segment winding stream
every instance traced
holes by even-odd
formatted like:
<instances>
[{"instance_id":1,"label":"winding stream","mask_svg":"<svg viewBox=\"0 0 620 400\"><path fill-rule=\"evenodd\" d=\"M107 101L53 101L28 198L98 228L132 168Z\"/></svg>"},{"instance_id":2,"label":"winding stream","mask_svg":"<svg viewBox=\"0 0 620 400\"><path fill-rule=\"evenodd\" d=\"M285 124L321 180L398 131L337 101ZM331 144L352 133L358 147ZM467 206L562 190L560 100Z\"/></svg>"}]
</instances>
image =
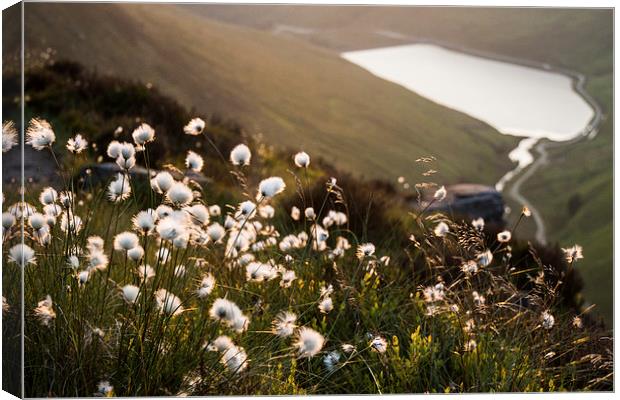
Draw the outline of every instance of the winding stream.
<instances>
[{"instance_id":1,"label":"winding stream","mask_svg":"<svg viewBox=\"0 0 620 400\"><path fill-rule=\"evenodd\" d=\"M570 72L552 70L549 65L530 66L516 60L509 62L454 50L434 44L418 43L342 53L342 57L381 78L398 84L437 103L464 113L487 123L503 134L521 137L518 146L510 152L509 157L516 165L496 183L496 188L532 210L537 227L536 239L544 244L546 235L542 219L534 207L520 192L521 185L542 165L547 161L545 148L549 142L568 143L595 134L600 115L598 107L583 90L584 77Z\"/></svg>"}]
</instances>

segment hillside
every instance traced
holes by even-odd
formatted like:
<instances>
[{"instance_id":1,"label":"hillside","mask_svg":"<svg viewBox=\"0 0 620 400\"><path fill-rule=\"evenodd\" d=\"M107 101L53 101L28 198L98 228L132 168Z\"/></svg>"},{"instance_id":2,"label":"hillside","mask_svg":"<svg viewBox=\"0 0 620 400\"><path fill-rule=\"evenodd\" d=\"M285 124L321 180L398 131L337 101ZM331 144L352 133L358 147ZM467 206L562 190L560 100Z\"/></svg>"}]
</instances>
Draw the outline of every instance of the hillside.
<instances>
[{"instance_id":1,"label":"hillside","mask_svg":"<svg viewBox=\"0 0 620 400\"><path fill-rule=\"evenodd\" d=\"M237 6L215 6L204 7L185 6L206 17L299 38L319 46L338 51L343 51L408 43L416 39L428 39L470 49L544 63L586 74L588 91L602 107L605 117L597 138L567 147L563 146L550 150L550 162L522 187L524 195L533 202L544 218L550 240L568 245L574 242L581 243L592 256L583 267L586 297L598 306L599 312L610 320L612 315L612 215L613 193L612 187L613 111L613 13L608 9L481 8L391 7ZM521 204L509 204L518 209Z\"/></svg>"},{"instance_id":2,"label":"hillside","mask_svg":"<svg viewBox=\"0 0 620 400\"><path fill-rule=\"evenodd\" d=\"M231 123L212 123L201 136L178 134L192 114L162 92L141 82L99 75L73 62L52 62L25 70L26 91L32 94L26 113L51 120L56 136L49 149L61 162L41 173L72 177L52 184L75 201L57 204L48 183L29 177L24 197L34 212L25 226L5 224L3 252L3 322L24 321L25 397L145 396L372 393L508 392L613 390L613 355L607 331L581 306L579 272L557 247L533 246L515 237L503 244L489 225L483 231L430 212L413 216L398 204L400 197L389 184L361 182L330 167L313 155L308 168L295 168L291 156L294 151L276 152L256 137L246 137ZM132 129L145 121L153 124L155 134L136 155L136 167L128 169L129 191L126 197L114 197L115 185L101 185L75 172L87 164L94 171L108 161L108 141L115 139L134 149ZM164 193L153 192L145 176L133 173L140 164L172 171L179 179ZM236 143L245 142L253 152L249 166L235 166L209 151L209 137L226 155ZM74 153L65 146L67 137L81 131L91 145ZM308 204L317 206L315 223L291 216L292 205L303 210ZM19 191L6 191L4 219L16 213ZM242 218L236 211L255 198L255 188L264 196L256 200L259 211ZM6 91L3 104L10 104L19 73L5 74ZM33 249L24 267L15 262L15 249ZM188 149L204 156L204 164L184 164ZM279 193L269 192L265 181L282 179ZM191 198L180 199L173 188L188 188ZM45 228L35 228L36 215L46 216ZM48 205L65 209L57 221ZM197 174L211 178L206 184L193 181ZM437 235L440 224L449 227L450 234ZM80 224L62 222L68 213ZM282 310L289 322L281 329ZM235 246L241 234L249 242ZM24 298L19 278L24 271ZM321 227L321 239L310 226ZM126 129L111 135L118 124ZM189 239L177 240L192 229ZM173 231L163 229L174 221ZM216 227L224 229L218 240Z\"/></svg>"},{"instance_id":3,"label":"hillside","mask_svg":"<svg viewBox=\"0 0 620 400\"><path fill-rule=\"evenodd\" d=\"M504 156L515 143L514 139L498 135L494 129L472 118L436 105L396 85L387 83L339 58L333 51L322 49L298 39L277 37L267 33L207 20L181 7L105 4L26 4L26 40L29 51L50 46L57 51L56 57L77 60L99 71L147 81L169 93L184 105L224 116L234 115L248 131L263 133L268 141L321 154L326 160L370 178L394 178L401 174L414 180L420 179L412 167L415 158L431 154L437 157L443 175L436 178L449 182L474 180L491 184L509 167Z\"/></svg>"}]
</instances>

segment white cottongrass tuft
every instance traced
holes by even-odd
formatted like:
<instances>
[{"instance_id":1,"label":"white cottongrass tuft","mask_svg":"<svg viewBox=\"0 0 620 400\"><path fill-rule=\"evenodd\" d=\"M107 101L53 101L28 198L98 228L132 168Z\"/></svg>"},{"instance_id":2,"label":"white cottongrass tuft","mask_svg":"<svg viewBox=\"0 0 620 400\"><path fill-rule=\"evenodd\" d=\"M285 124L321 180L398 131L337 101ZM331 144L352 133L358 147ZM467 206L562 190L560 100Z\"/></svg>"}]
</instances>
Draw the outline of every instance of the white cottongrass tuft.
<instances>
[{"instance_id":1,"label":"white cottongrass tuft","mask_svg":"<svg viewBox=\"0 0 620 400\"><path fill-rule=\"evenodd\" d=\"M197 291L197 296L200 298L204 298L208 296L213 290L215 286L216 283L215 279L212 274L206 274L202 279L200 283L200 285Z\"/></svg>"},{"instance_id":2,"label":"white cottongrass tuft","mask_svg":"<svg viewBox=\"0 0 620 400\"><path fill-rule=\"evenodd\" d=\"M440 201L444 200L447 194L447 192L444 186L442 186L435 192L433 197L435 201Z\"/></svg>"},{"instance_id":3,"label":"white cottongrass tuft","mask_svg":"<svg viewBox=\"0 0 620 400\"><path fill-rule=\"evenodd\" d=\"M131 186L129 180L129 176L124 174L118 173L116 179L110 182L108 189L108 198L113 202L118 202L122 201L126 199L130 196L131 192Z\"/></svg>"},{"instance_id":4,"label":"white cottongrass tuft","mask_svg":"<svg viewBox=\"0 0 620 400\"><path fill-rule=\"evenodd\" d=\"M374 336L376 337L373 337L370 343L370 346L372 350L380 353L384 353L387 349L387 342L383 337L379 336Z\"/></svg>"},{"instance_id":5,"label":"white cottongrass tuft","mask_svg":"<svg viewBox=\"0 0 620 400\"><path fill-rule=\"evenodd\" d=\"M187 125L185 125L183 129L185 134L191 135L193 136L200 135L203 131L206 125L205 121L200 118L192 118Z\"/></svg>"},{"instance_id":6,"label":"white cottongrass tuft","mask_svg":"<svg viewBox=\"0 0 620 400\"><path fill-rule=\"evenodd\" d=\"M128 232L123 232L116 235L114 239L114 249L121 251L127 251L136 247L139 243L139 238L135 233L126 231Z\"/></svg>"},{"instance_id":7,"label":"white cottongrass tuft","mask_svg":"<svg viewBox=\"0 0 620 400\"><path fill-rule=\"evenodd\" d=\"M135 262L139 262L143 257L145 253L143 247L139 245L138 245L134 247L128 250L127 249L127 254L128 258Z\"/></svg>"},{"instance_id":8,"label":"white cottongrass tuft","mask_svg":"<svg viewBox=\"0 0 620 400\"><path fill-rule=\"evenodd\" d=\"M210 240L216 243L220 242L224 237L226 233L226 232L223 226L222 227L219 223L216 223L209 225L206 230L206 232Z\"/></svg>"},{"instance_id":9,"label":"white cottongrass tuft","mask_svg":"<svg viewBox=\"0 0 620 400\"><path fill-rule=\"evenodd\" d=\"M511 239L511 232L506 230L497 234L497 240L501 243L505 243L510 241Z\"/></svg>"},{"instance_id":10,"label":"white cottongrass tuft","mask_svg":"<svg viewBox=\"0 0 620 400\"><path fill-rule=\"evenodd\" d=\"M270 219L274 217L275 215L275 209L270 205L267 205L259 207L258 211L260 216L265 219Z\"/></svg>"},{"instance_id":11,"label":"white cottongrass tuft","mask_svg":"<svg viewBox=\"0 0 620 400\"><path fill-rule=\"evenodd\" d=\"M310 156L306 153L302 151L296 154L295 153L294 159L295 165L300 168L306 168L309 166L310 162Z\"/></svg>"},{"instance_id":12,"label":"white cottongrass tuft","mask_svg":"<svg viewBox=\"0 0 620 400\"><path fill-rule=\"evenodd\" d=\"M47 295L45 299L39 302L37 306L34 310L35 315L43 326L49 326L54 319L56 318L56 314L53 308L53 304L51 296Z\"/></svg>"},{"instance_id":13,"label":"white cottongrass tuft","mask_svg":"<svg viewBox=\"0 0 620 400\"><path fill-rule=\"evenodd\" d=\"M165 193L172 187L175 182L174 178L170 173L166 171L162 171L157 174L151 181L151 186L156 192L161 193Z\"/></svg>"},{"instance_id":14,"label":"white cottongrass tuft","mask_svg":"<svg viewBox=\"0 0 620 400\"><path fill-rule=\"evenodd\" d=\"M244 144L239 144L231 151L230 156L230 160L233 165L249 165L251 158L251 152L249 148Z\"/></svg>"},{"instance_id":15,"label":"white cottongrass tuft","mask_svg":"<svg viewBox=\"0 0 620 400\"><path fill-rule=\"evenodd\" d=\"M24 266L28 264L36 264L35 252L32 248L25 244L20 243L10 248L8 257L11 262Z\"/></svg>"},{"instance_id":16,"label":"white cottongrass tuft","mask_svg":"<svg viewBox=\"0 0 620 400\"><path fill-rule=\"evenodd\" d=\"M291 209L291 217L293 220L298 221L300 218L300 210L298 207L294 206Z\"/></svg>"},{"instance_id":17,"label":"white cottongrass tuft","mask_svg":"<svg viewBox=\"0 0 620 400\"><path fill-rule=\"evenodd\" d=\"M305 209L304 214L307 220L313 220L316 218L316 214L314 209L313 207L309 207Z\"/></svg>"},{"instance_id":18,"label":"white cottongrass tuft","mask_svg":"<svg viewBox=\"0 0 620 400\"><path fill-rule=\"evenodd\" d=\"M439 222L434 229L434 235L438 237L445 237L446 235L449 231L449 226L444 222Z\"/></svg>"},{"instance_id":19,"label":"white cottongrass tuft","mask_svg":"<svg viewBox=\"0 0 620 400\"><path fill-rule=\"evenodd\" d=\"M291 312L287 311L283 311L278 314L272 323L272 331L275 335L283 338L291 336L294 332L297 327L296 323L297 319L297 315Z\"/></svg>"},{"instance_id":20,"label":"white cottongrass tuft","mask_svg":"<svg viewBox=\"0 0 620 400\"><path fill-rule=\"evenodd\" d=\"M234 343L231 338L225 335L221 335L211 342L205 345L208 351L213 351L222 352L227 350L230 348L234 347Z\"/></svg>"},{"instance_id":21,"label":"white cottongrass tuft","mask_svg":"<svg viewBox=\"0 0 620 400\"><path fill-rule=\"evenodd\" d=\"M258 191L258 195L261 198L270 198L284 191L286 185L282 178L278 177L270 177L261 181L259 185Z\"/></svg>"},{"instance_id":22,"label":"white cottongrass tuft","mask_svg":"<svg viewBox=\"0 0 620 400\"><path fill-rule=\"evenodd\" d=\"M472 221L472 226L479 231L481 231L484 229L485 223L484 219L481 217L480 217L473 220Z\"/></svg>"},{"instance_id":23,"label":"white cottongrass tuft","mask_svg":"<svg viewBox=\"0 0 620 400\"><path fill-rule=\"evenodd\" d=\"M46 219L44 215L40 213L34 213L28 218L28 222L31 227L36 230L39 230L46 226Z\"/></svg>"},{"instance_id":24,"label":"white cottongrass tuft","mask_svg":"<svg viewBox=\"0 0 620 400\"><path fill-rule=\"evenodd\" d=\"M132 219L134 229L140 232L144 233L148 233L152 232L155 226L157 219L157 215L155 211L151 209L146 210L138 212Z\"/></svg>"},{"instance_id":25,"label":"white cottongrass tuft","mask_svg":"<svg viewBox=\"0 0 620 400\"><path fill-rule=\"evenodd\" d=\"M209 213L211 217L217 217L221 215L221 209L219 205L213 205L208 207Z\"/></svg>"},{"instance_id":26,"label":"white cottongrass tuft","mask_svg":"<svg viewBox=\"0 0 620 400\"><path fill-rule=\"evenodd\" d=\"M184 223L177 218L175 214L172 214L159 220L156 227L157 233L160 235L161 239L173 241L187 234L187 229Z\"/></svg>"},{"instance_id":27,"label":"white cottongrass tuft","mask_svg":"<svg viewBox=\"0 0 620 400\"><path fill-rule=\"evenodd\" d=\"M138 266L138 275L142 281L148 280L152 278L156 275L155 271L150 265L146 264Z\"/></svg>"},{"instance_id":28,"label":"white cottongrass tuft","mask_svg":"<svg viewBox=\"0 0 620 400\"><path fill-rule=\"evenodd\" d=\"M331 297L327 296L320 301L318 307L320 311L320 312L326 314L333 310L333 301Z\"/></svg>"},{"instance_id":29,"label":"white cottongrass tuft","mask_svg":"<svg viewBox=\"0 0 620 400\"><path fill-rule=\"evenodd\" d=\"M493 258L493 254L490 250L486 250L486 251L482 253L477 255L477 261L479 266L482 267L486 267L492 262Z\"/></svg>"},{"instance_id":30,"label":"white cottongrass tuft","mask_svg":"<svg viewBox=\"0 0 620 400\"><path fill-rule=\"evenodd\" d=\"M26 132L26 143L32 146L36 150L42 150L46 148L51 148L51 146L55 140L55 135L50 124L45 120L34 118L30 122Z\"/></svg>"},{"instance_id":31,"label":"white cottongrass tuft","mask_svg":"<svg viewBox=\"0 0 620 400\"><path fill-rule=\"evenodd\" d=\"M97 388L98 392L94 395L99 395L103 397L113 397L113 387L110 383L109 381L100 381L97 386Z\"/></svg>"},{"instance_id":32,"label":"white cottongrass tuft","mask_svg":"<svg viewBox=\"0 0 620 400\"><path fill-rule=\"evenodd\" d=\"M17 130L13 121L6 121L3 123L2 136L2 153L7 152L17 144L17 138L18 134Z\"/></svg>"},{"instance_id":33,"label":"white cottongrass tuft","mask_svg":"<svg viewBox=\"0 0 620 400\"><path fill-rule=\"evenodd\" d=\"M155 132L153 128L149 125L145 123L143 123L135 129L132 133L132 137L136 145L141 146L149 142L154 141L155 137Z\"/></svg>"},{"instance_id":34,"label":"white cottongrass tuft","mask_svg":"<svg viewBox=\"0 0 620 400\"><path fill-rule=\"evenodd\" d=\"M106 153L108 157L115 159L119 157L121 153L121 150L122 146L120 142L115 140L112 140L108 145Z\"/></svg>"},{"instance_id":35,"label":"white cottongrass tuft","mask_svg":"<svg viewBox=\"0 0 620 400\"><path fill-rule=\"evenodd\" d=\"M140 288L134 285L126 285L121 288L121 292L124 300L127 302L132 304L136 302L139 294Z\"/></svg>"},{"instance_id":36,"label":"white cottongrass tuft","mask_svg":"<svg viewBox=\"0 0 620 400\"><path fill-rule=\"evenodd\" d=\"M238 332L242 332L247 329L249 322L249 318L243 314L239 308L235 303L223 298L217 298L214 302L209 312L210 317L215 320L222 322Z\"/></svg>"},{"instance_id":37,"label":"white cottongrass tuft","mask_svg":"<svg viewBox=\"0 0 620 400\"><path fill-rule=\"evenodd\" d=\"M335 350L326 354L323 359L323 362L325 366L328 371L333 372L336 368L336 367L339 362L341 357L341 353L339 351Z\"/></svg>"},{"instance_id":38,"label":"white cottongrass tuft","mask_svg":"<svg viewBox=\"0 0 620 400\"><path fill-rule=\"evenodd\" d=\"M555 318L548 312L550 311L544 311L541 315L541 326L545 329L550 330L548 329L552 329L555 324Z\"/></svg>"},{"instance_id":39,"label":"white cottongrass tuft","mask_svg":"<svg viewBox=\"0 0 620 400\"><path fill-rule=\"evenodd\" d=\"M307 327L303 327L299 329L296 337L297 339L294 345L298 349L299 357L304 358L309 358L314 356L318 354L321 350L324 344L325 340L323 336L319 332Z\"/></svg>"},{"instance_id":40,"label":"white cottongrass tuft","mask_svg":"<svg viewBox=\"0 0 620 400\"><path fill-rule=\"evenodd\" d=\"M221 363L225 365L228 370L233 373L239 373L246 369L248 364L248 358L247 354L243 348L239 346L233 346L224 351L221 358Z\"/></svg>"},{"instance_id":41,"label":"white cottongrass tuft","mask_svg":"<svg viewBox=\"0 0 620 400\"><path fill-rule=\"evenodd\" d=\"M68 139L66 146L66 147L71 153L78 154L85 150L87 148L88 144L87 140L83 138L84 137L80 134L76 134L76 136L72 138Z\"/></svg>"},{"instance_id":42,"label":"white cottongrass tuft","mask_svg":"<svg viewBox=\"0 0 620 400\"><path fill-rule=\"evenodd\" d=\"M175 182L166 193L166 198L168 201L176 206L183 206L188 204L193 201L193 192L188 186L181 182Z\"/></svg>"},{"instance_id":43,"label":"white cottongrass tuft","mask_svg":"<svg viewBox=\"0 0 620 400\"><path fill-rule=\"evenodd\" d=\"M164 289L159 289L155 294L155 299L158 307L162 313L172 316L180 315L184 310L181 299L176 296L168 291Z\"/></svg>"},{"instance_id":44,"label":"white cottongrass tuft","mask_svg":"<svg viewBox=\"0 0 620 400\"><path fill-rule=\"evenodd\" d=\"M185 164L187 168L195 172L200 172L202 169L204 165L204 161L202 157L196 153L190 150L187 154L185 161Z\"/></svg>"},{"instance_id":45,"label":"white cottongrass tuft","mask_svg":"<svg viewBox=\"0 0 620 400\"><path fill-rule=\"evenodd\" d=\"M374 244L370 243L365 243L360 245L359 245L357 249L356 255L360 260L370 256L374 255L375 251L375 247Z\"/></svg>"},{"instance_id":46,"label":"white cottongrass tuft","mask_svg":"<svg viewBox=\"0 0 620 400\"><path fill-rule=\"evenodd\" d=\"M582 259L583 257L583 251L582 246L575 244L575 245L569 248L561 248L564 253L566 261L570 264L577 260Z\"/></svg>"},{"instance_id":47,"label":"white cottongrass tuft","mask_svg":"<svg viewBox=\"0 0 620 400\"><path fill-rule=\"evenodd\" d=\"M210 220L210 215L208 210L205 205L200 204L196 204L182 209L189 214L192 223L198 226L203 226L208 224Z\"/></svg>"},{"instance_id":48,"label":"white cottongrass tuft","mask_svg":"<svg viewBox=\"0 0 620 400\"><path fill-rule=\"evenodd\" d=\"M39 201L44 205L51 205L55 203L58 199L58 194L56 190L51 187L47 187L42 190L40 195L39 197Z\"/></svg>"}]
</instances>

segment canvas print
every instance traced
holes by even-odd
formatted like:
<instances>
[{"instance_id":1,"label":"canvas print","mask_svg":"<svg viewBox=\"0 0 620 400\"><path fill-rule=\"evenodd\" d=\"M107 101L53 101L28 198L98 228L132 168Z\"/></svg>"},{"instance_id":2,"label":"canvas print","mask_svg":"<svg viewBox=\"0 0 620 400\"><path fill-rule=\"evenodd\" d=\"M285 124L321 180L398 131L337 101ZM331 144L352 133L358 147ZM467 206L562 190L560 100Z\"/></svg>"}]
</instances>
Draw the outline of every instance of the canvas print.
<instances>
[{"instance_id":1,"label":"canvas print","mask_svg":"<svg viewBox=\"0 0 620 400\"><path fill-rule=\"evenodd\" d=\"M374 6L22 2L3 10L2 177L2 389L20 397L271 395L613 391L613 8Z\"/></svg>"}]
</instances>

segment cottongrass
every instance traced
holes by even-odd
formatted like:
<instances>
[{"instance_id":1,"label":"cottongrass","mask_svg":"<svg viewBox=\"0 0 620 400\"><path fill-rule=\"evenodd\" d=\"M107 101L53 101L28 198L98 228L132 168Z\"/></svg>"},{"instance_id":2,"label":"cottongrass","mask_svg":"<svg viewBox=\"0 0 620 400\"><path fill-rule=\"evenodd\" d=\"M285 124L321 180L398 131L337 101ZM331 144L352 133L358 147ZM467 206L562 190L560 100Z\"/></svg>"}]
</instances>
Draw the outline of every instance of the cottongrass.
<instances>
[{"instance_id":1,"label":"cottongrass","mask_svg":"<svg viewBox=\"0 0 620 400\"><path fill-rule=\"evenodd\" d=\"M23 268L27 285L25 296L29 395L203 395L215 393L246 394L368 393L401 392L570 390L606 387L612 360L600 344L600 334L590 330L587 313L560 306L560 283L551 284L552 271L534 261L514 261L519 244L513 229L488 239L481 217L467 224L440 215L404 217L406 229L367 236L364 229L353 230L359 216L350 215L348 204L337 180L331 177L322 187L323 200L309 197L310 156L302 151L292 157L299 170L290 178L261 164L265 149L257 151L256 168L234 168L240 187L220 197L191 179L204 169L204 159L192 150L185 151L185 170L170 165L144 178L129 171L148 157L148 143L156 142L154 130L144 123L131 132L132 143L114 140L105 151L123 170L101 188L47 187L28 195L28 201L6 205L2 220L6 265L16 277ZM55 136L48 122L34 119L29 129L28 141L36 150L53 149ZM235 167L248 167L253 153L245 143L232 149L229 159ZM185 134L203 134L206 122L195 118L184 127ZM568 264L584 258L580 245L563 249ZM88 140L75 136L68 151L78 153ZM3 297L3 313L12 316L14 299ZM515 268L534 271L524 286ZM434 194L435 201L443 200L447 193L442 186ZM571 358L557 364L557 353ZM25 235L21 243L22 217Z\"/></svg>"}]
</instances>

